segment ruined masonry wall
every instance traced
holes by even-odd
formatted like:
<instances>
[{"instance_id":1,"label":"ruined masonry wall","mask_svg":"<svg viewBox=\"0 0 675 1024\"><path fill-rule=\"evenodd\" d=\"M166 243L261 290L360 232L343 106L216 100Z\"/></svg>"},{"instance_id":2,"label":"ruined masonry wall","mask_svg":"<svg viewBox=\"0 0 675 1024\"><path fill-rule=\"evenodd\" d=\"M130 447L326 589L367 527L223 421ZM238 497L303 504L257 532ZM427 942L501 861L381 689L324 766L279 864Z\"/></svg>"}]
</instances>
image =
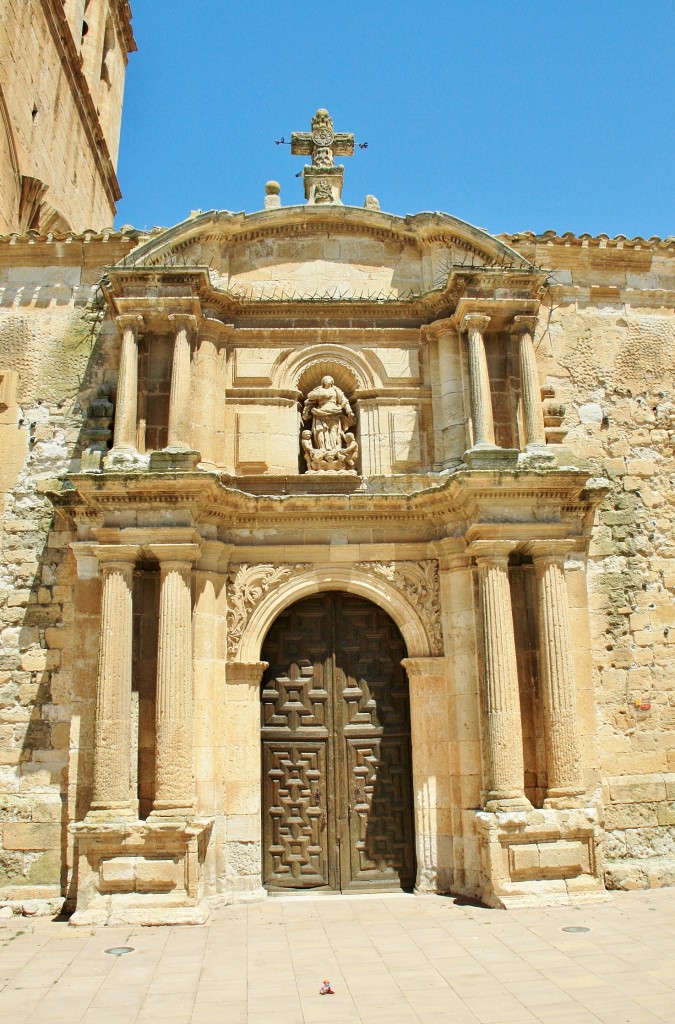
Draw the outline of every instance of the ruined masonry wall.
<instances>
[{"instance_id":1,"label":"ruined masonry wall","mask_svg":"<svg viewBox=\"0 0 675 1024\"><path fill-rule=\"evenodd\" d=\"M102 270L102 263L95 267L51 266L0 268L0 374L12 368L0 408L0 488L2 499L0 534L0 886L4 900L45 899L60 907L70 858L64 824L75 816L74 799L80 780L86 778L91 748L95 680L74 662L74 650L95 651L97 631L89 628L98 608L78 608L78 629L84 632L76 644L73 636L75 563L68 545L73 538L55 512L50 497L79 443L87 397L114 383L117 336L111 324L105 325L95 344L88 304ZM118 259L122 253L112 245L110 256Z\"/></svg>"}]
</instances>

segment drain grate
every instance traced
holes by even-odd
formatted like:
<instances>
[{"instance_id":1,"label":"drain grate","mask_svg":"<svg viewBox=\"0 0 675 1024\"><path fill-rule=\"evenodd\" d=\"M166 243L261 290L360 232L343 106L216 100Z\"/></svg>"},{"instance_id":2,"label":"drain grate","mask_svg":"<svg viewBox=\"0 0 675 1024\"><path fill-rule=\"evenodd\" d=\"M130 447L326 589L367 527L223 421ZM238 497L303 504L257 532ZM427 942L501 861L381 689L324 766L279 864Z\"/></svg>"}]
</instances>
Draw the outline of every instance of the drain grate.
<instances>
[{"instance_id":1,"label":"drain grate","mask_svg":"<svg viewBox=\"0 0 675 1024\"><path fill-rule=\"evenodd\" d=\"M117 947L111 947L104 950L104 953L111 955L118 956L134 952L136 948L128 946L119 946Z\"/></svg>"},{"instance_id":2,"label":"drain grate","mask_svg":"<svg viewBox=\"0 0 675 1024\"><path fill-rule=\"evenodd\" d=\"M563 927L561 930L568 933L586 933L590 931L590 928L582 926L571 926L567 927Z\"/></svg>"}]
</instances>

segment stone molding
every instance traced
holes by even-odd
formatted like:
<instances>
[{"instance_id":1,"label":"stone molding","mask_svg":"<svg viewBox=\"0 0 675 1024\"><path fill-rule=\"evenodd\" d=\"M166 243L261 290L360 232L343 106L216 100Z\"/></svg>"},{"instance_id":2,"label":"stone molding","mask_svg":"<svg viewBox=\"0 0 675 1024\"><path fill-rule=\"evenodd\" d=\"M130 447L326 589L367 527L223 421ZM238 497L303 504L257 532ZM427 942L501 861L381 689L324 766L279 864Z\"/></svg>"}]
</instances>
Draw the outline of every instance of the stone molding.
<instances>
[{"instance_id":1,"label":"stone molding","mask_svg":"<svg viewBox=\"0 0 675 1024\"><path fill-rule=\"evenodd\" d=\"M360 562L356 564L357 568L369 574L382 577L395 586L416 607L428 634L433 655L438 656L444 654L444 647L441 620L441 611L438 560L430 559L417 562L410 561L374 562Z\"/></svg>"}]
</instances>

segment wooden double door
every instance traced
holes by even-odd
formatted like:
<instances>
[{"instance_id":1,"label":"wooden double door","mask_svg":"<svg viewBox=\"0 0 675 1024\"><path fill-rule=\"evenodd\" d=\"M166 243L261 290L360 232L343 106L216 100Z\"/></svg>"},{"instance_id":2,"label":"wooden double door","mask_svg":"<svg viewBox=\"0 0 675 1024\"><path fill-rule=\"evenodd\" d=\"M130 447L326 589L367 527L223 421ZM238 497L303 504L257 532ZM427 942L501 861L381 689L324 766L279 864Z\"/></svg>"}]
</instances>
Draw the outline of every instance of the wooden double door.
<instances>
[{"instance_id":1,"label":"wooden double door","mask_svg":"<svg viewBox=\"0 0 675 1024\"><path fill-rule=\"evenodd\" d=\"M415 876L409 697L406 675L400 663L407 651L397 626L383 610L369 602L342 592L331 592L297 602L275 621L263 645L262 658L269 663L262 682L263 864L264 884L270 889L323 889L362 891L412 889Z\"/></svg>"}]
</instances>

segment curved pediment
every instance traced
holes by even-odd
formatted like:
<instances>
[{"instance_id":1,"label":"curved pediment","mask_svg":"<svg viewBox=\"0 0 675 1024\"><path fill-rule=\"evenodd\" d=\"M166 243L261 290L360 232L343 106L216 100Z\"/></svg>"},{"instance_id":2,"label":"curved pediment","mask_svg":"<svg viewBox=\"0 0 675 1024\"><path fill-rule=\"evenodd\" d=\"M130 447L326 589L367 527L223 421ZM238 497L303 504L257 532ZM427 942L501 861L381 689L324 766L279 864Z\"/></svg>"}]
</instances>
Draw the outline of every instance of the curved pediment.
<instances>
[{"instance_id":1,"label":"curved pediment","mask_svg":"<svg viewBox=\"0 0 675 1024\"><path fill-rule=\"evenodd\" d=\"M235 300L286 302L309 300L333 301L409 301L446 288L453 273L471 270L500 270L512 273L531 272L534 268L513 249L485 231L444 213L423 213L401 217L363 208L339 206L292 206L250 214L215 211L199 214L154 235L125 259L125 268L207 268L212 289Z\"/></svg>"}]
</instances>

